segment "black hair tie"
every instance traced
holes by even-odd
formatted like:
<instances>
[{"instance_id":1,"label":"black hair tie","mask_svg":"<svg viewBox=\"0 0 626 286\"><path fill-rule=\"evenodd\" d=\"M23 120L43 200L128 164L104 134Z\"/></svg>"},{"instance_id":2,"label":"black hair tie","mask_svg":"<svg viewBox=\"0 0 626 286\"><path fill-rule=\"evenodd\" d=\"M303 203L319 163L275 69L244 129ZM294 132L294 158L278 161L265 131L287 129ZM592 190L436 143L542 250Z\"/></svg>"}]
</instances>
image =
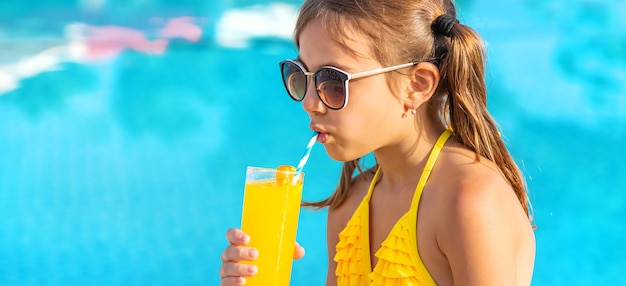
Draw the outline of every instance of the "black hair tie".
<instances>
[{"instance_id":1,"label":"black hair tie","mask_svg":"<svg viewBox=\"0 0 626 286\"><path fill-rule=\"evenodd\" d=\"M450 33L452 29L455 24L460 23L458 19L456 17L449 14L442 14L435 19L431 25L431 28L435 35L442 35L448 37L450 37Z\"/></svg>"}]
</instances>

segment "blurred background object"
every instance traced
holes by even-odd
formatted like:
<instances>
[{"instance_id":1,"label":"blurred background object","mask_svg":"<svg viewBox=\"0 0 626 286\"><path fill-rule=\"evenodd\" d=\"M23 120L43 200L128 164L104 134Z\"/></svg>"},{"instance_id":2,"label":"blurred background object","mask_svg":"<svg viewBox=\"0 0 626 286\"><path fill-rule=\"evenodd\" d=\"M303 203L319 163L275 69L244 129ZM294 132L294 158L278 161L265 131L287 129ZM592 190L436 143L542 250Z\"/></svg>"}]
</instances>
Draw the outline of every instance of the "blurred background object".
<instances>
[{"instance_id":1,"label":"blurred background object","mask_svg":"<svg viewBox=\"0 0 626 286\"><path fill-rule=\"evenodd\" d=\"M239 225L246 166L296 165L310 134L307 115L284 92L278 71L278 61L298 55L290 37L300 1L228 0L224 1L174 0L45 0L0 2L0 285L218 285L219 255L226 245L224 230ZM489 105L527 179L537 225L537 259L533 285L626 285L626 195L626 152L626 29L626 2L610 0L522 0L509 3L493 0L457 0L460 19L475 28L487 41ZM292 285L324 285L327 262L325 239L326 211L302 211L298 241L308 249L306 257L294 264ZM341 164L328 159L322 146L315 146L308 164L303 197L308 200L320 199L331 193L338 181Z\"/></svg>"}]
</instances>

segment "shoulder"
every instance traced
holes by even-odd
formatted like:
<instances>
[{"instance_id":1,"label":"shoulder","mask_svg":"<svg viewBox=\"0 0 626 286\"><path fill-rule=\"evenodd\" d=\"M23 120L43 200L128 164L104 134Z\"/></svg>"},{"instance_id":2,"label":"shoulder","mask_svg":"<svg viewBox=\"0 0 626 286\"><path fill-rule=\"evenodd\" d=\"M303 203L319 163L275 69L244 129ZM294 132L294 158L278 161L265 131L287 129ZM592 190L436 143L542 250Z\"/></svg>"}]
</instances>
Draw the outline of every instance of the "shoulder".
<instances>
[{"instance_id":1,"label":"shoulder","mask_svg":"<svg viewBox=\"0 0 626 286\"><path fill-rule=\"evenodd\" d=\"M513 190L495 164L484 158L476 159L473 152L463 148L450 147L442 154L437 179L437 220L435 233L437 243L441 251L448 260L456 281L486 281L490 279L507 284L511 277L515 277L516 261L521 246L527 244L524 240L532 240L532 230L528 219Z\"/></svg>"},{"instance_id":2,"label":"shoulder","mask_svg":"<svg viewBox=\"0 0 626 286\"><path fill-rule=\"evenodd\" d=\"M439 184L442 197L440 202L444 204L447 211L443 214L450 224L462 222L466 225L474 221L478 223L484 220L494 220L498 219L505 220L514 218L524 211L516 196L514 191L504 177L502 173L494 163L482 157L476 160L474 153L464 148L452 147L447 149L442 157L439 175L446 180Z\"/></svg>"}]
</instances>

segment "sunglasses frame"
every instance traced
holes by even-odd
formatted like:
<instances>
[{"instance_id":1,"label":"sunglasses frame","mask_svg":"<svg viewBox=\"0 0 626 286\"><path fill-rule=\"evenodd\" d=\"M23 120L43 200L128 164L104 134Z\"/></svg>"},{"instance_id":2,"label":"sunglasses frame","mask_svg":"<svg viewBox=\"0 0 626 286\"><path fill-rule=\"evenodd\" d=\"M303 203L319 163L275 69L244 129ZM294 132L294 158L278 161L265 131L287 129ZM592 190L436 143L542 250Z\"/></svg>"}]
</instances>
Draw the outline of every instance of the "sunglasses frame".
<instances>
[{"instance_id":1,"label":"sunglasses frame","mask_svg":"<svg viewBox=\"0 0 626 286\"><path fill-rule=\"evenodd\" d=\"M298 61L286 59L280 62L279 64L281 71L281 77L285 88L288 94L294 101L299 102L303 100L307 93L309 82L312 81L315 85L316 92L321 102L328 108L332 110L341 110L347 105L349 96L349 86L348 84L351 79L356 79L375 75L393 71L417 65L418 61L381 68L379 68L367 71L355 73L350 73L332 66L322 66L314 72L308 72ZM344 99L342 105L339 107L333 107L328 105L322 97L316 81L315 75L325 69L331 69L345 76L345 80L343 81L344 89ZM290 91L289 84L286 80L284 73L283 75L284 65L293 64L305 75L305 87L304 94L301 99L298 99L293 96Z\"/></svg>"}]
</instances>

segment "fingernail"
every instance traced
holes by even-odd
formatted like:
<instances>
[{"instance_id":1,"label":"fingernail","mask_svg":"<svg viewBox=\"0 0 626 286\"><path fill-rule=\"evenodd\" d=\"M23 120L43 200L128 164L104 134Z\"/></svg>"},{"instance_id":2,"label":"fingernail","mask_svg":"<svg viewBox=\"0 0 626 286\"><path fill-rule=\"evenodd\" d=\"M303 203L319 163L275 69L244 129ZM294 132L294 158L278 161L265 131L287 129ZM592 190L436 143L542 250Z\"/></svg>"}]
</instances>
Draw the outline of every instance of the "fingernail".
<instances>
[{"instance_id":1,"label":"fingernail","mask_svg":"<svg viewBox=\"0 0 626 286\"><path fill-rule=\"evenodd\" d=\"M249 257L252 259L256 259L258 255L258 251L255 249L250 249L248 252Z\"/></svg>"},{"instance_id":2,"label":"fingernail","mask_svg":"<svg viewBox=\"0 0 626 286\"><path fill-rule=\"evenodd\" d=\"M249 275L255 275L257 272L258 271L257 266L253 265L249 265L247 270Z\"/></svg>"}]
</instances>

